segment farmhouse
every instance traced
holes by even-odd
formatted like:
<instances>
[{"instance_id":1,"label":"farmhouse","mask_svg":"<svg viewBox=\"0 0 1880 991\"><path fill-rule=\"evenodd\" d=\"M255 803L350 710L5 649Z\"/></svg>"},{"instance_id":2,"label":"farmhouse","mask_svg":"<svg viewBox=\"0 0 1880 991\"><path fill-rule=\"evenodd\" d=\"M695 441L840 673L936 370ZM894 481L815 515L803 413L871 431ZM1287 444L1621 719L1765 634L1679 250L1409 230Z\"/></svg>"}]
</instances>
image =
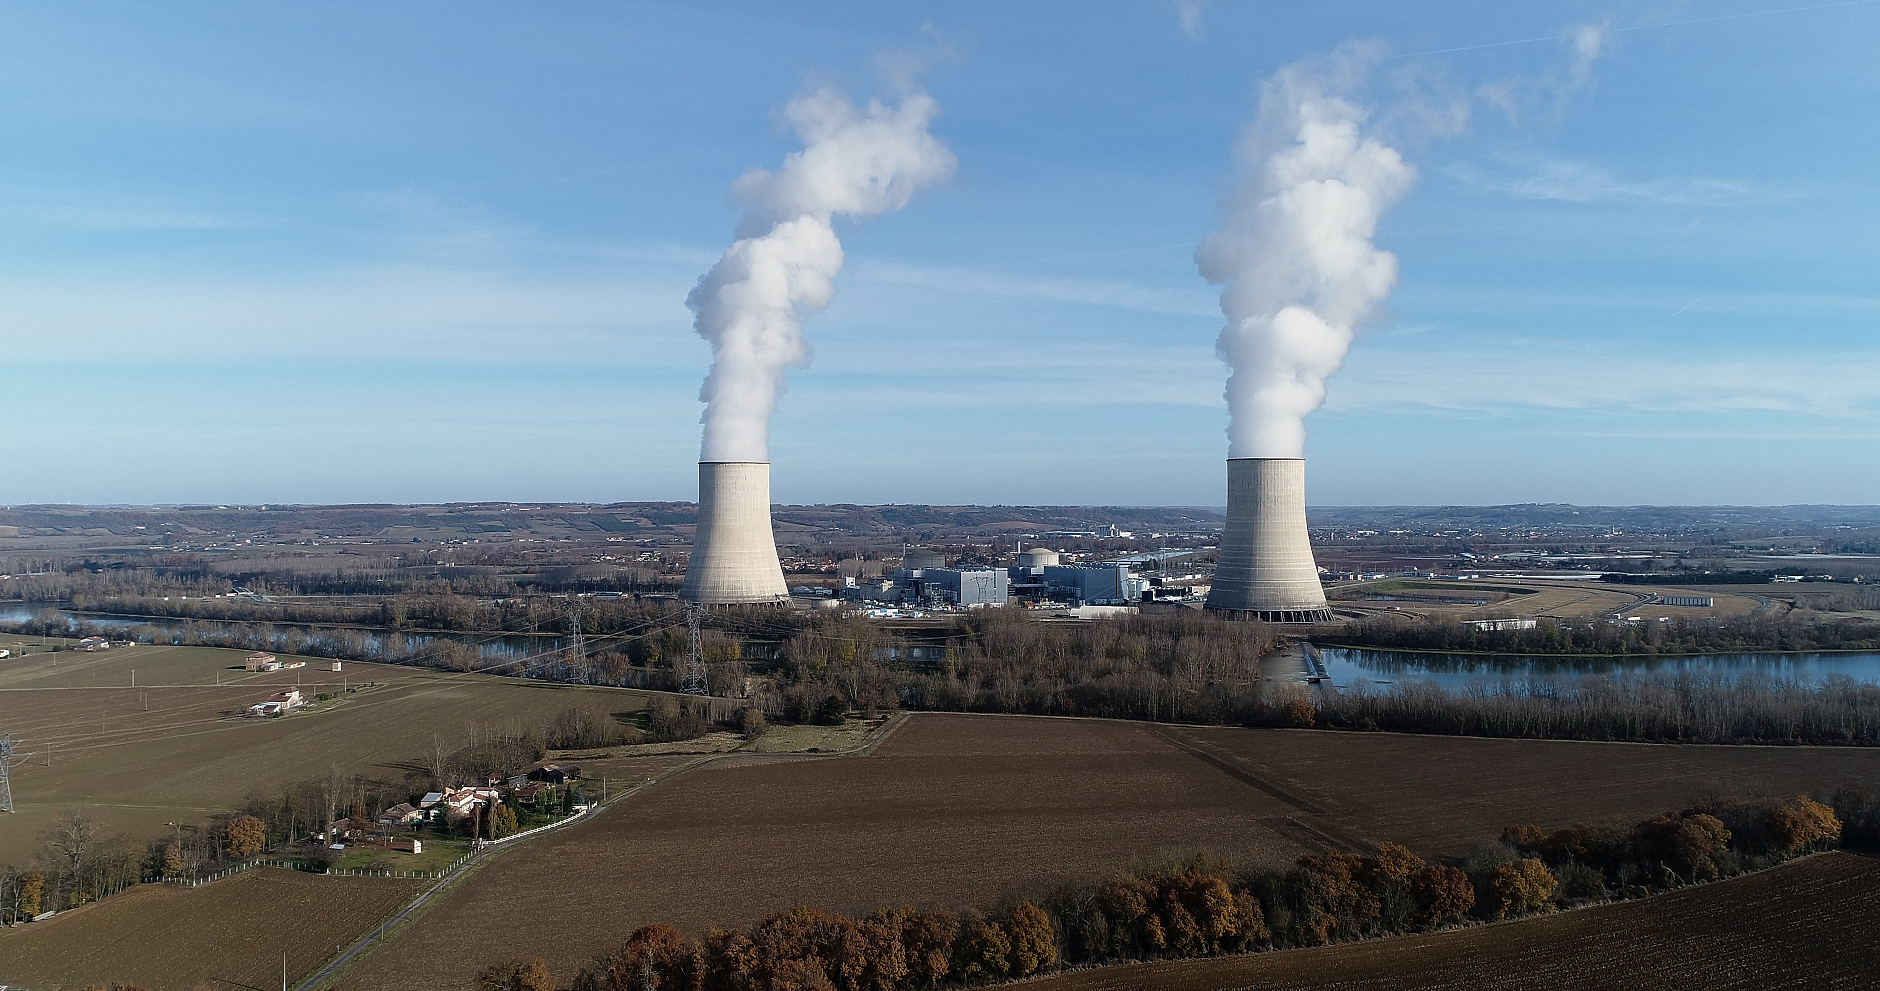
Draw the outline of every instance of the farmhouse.
<instances>
[{"instance_id":1,"label":"farmhouse","mask_svg":"<svg viewBox=\"0 0 1880 991\"><path fill-rule=\"evenodd\" d=\"M265 700L250 707L249 713L259 716L278 716L301 706L303 702L300 692L297 688L289 688L276 693Z\"/></svg>"},{"instance_id":2,"label":"farmhouse","mask_svg":"<svg viewBox=\"0 0 1880 991\"><path fill-rule=\"evenodd\" d=\"M379 826L400 827L418 822L422 818L423 812L408 803L401 803L383 811L377 820Z\"/></svg>"},{"instance_id":3,"label":"farmhouse","mask_svg":"<svg viewBox=\"0 0 1880 991\"><path fill-rule=\"evenodd\" d=\"M481 788L471 787L470 788L452 789L446 792L437 804L450 815L469 815L480 806L500 801L500 794L497 789L485 787Z\"/></svg>"},{"instance_id":4,"label":"farmhouse","mask_svg":"<svg viewBox=\"0 0 1880 991\"><path fill-rule=\"evenodd\" d=\"M570 781L578 780L580 776L580 769L576 767L563 768L555 764L550 764L530 772L529 777L535 780L552 784L564 784Z\"/></svg>"},{"instance_id":5,"label":"farmhouse","mask_svg":"<svg viewBox=\"0 0 1880 991\"><path fill-rule=\"evenodd\" d=\"M72 645L71 650L89 652L109 649L111 645L109 641L102 637L88 637L78 641Z\"/></svg>"},{"instance_id":6,"label":"farmhouse","mask_svg":"<svg viewBox=\"0 0 1880 991\"><path fill-rule=\"evenodd\" d=\"M274 671L280 669L280 665L275 655L263 652L254 652L247 657L245 663L245 670L252 671Z\"/></svg>"}]
</instances>

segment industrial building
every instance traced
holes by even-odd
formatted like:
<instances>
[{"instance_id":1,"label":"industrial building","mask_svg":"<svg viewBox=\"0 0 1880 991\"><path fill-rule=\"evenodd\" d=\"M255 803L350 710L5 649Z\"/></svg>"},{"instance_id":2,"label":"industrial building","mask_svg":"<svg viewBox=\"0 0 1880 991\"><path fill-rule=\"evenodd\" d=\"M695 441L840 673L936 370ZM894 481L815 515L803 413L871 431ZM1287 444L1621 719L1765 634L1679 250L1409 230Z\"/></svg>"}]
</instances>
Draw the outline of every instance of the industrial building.
<instances>
[{"instance_id":1,"label":"industrial building","mask_svg":"<svg viewBox=\"0 0 1880 991\"><path fill-rule=\"evenodd\" d=\"M1056 565L1043 568L1043 582L1048 598L1069 598L1078 604L1101 605L1122 605L1140 602L1148 586L1147 581L1131 575L1128 566L1123 564L1102 564L1098 565Z\"/></svg>"},{"instance_id":2,"label":"industrial building","mask_svg":"<svg viewBox=\"0 0 1880 991\"><path fill-rule=\"evenodd\" d=\"M889 578L871 581L848 580L843 590L843 598L868 602L895 603L932 607L955 606L966 608L1006 605L1009 600L1009 578L1005 569L928 567L918 569L902 568Z\"/></svg>"}]
</instances>

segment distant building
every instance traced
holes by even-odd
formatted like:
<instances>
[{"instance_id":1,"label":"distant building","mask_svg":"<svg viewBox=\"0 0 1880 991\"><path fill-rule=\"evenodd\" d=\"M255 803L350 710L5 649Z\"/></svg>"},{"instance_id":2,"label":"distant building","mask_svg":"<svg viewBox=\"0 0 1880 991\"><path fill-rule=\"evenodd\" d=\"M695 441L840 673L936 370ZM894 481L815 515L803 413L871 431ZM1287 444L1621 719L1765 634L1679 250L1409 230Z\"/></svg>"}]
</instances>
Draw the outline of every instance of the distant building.
<instances>
[{"instance_id":1,"label":"distant building","mask_svg":"<svg viewBox=\"0 0 1880 991\"><path fill-rule=\"evenodd\" d=\"M1709 608L1713 607L1713 596L1666 595L1660 598L1660 603L1671 606Z\"/></svg>"},{"instance_id":2,"label":"distant building","mask_svg":"<svg viewBox=\"0 0 1880 991\"><path fill-rule=\"evenodd\" d=\"M245 670L252 671L270 671L279 669L279 664L275 655L263 652L255 652L246 657Z\"/></svg>"},{"instance_id":3,"label":"distant building","mask_svg":"<svg viewBox=\"0 0 1880 991\"><path fill-rule=\"evenodd\" d=\"M1531 618L1503 618L1471 621L1464 624L1474 629L1482 631L1493 631L1524 630L1537 628L1538 620Z\"/></svg>"},{"instance_id":4,"label":"distant building","mask_svg":"<svg viewBox=\"0 0 1880 991\"><path fill-rule=\"evenodd\" d=\"M276 693L265 700L250 707L250 714L261 716L278 716L301 706L304 702L298 688L290 688Z\"/></svg>"},{"instance_id":5,"label":"distant building","mask_svg":"<svg viewBox=\"0 0 1880 991\"><path fill-rule=\"evenodd\" d=\"M1002 606L1007 603L1009 579L1005 569L962 569L928 568L921 571L918 580L925 597L943 599L951 604L969 608L983 606Z\"/></svg>"},{"instance_id":6,"label":"distant building","mask_svg":"<svg viewBox=\"0 0 1880 991\"><path fill-rule=\"evenodd\" d=\"M408 803L400 803L383 811L377 821L379 825L389 827L401 827L415 823L422 818L422 812Z\"/></svg>"},{"instance_id":7,"label":"distant building","mask_svg":"<svg viewBox=\"0 0 1880 991\"><path fill-rule=\"evenodd\" d=\"M340 660L332 660L330 670L333 672L341 672L343 669L343 662Z\"/></svg>"},{"instance_id":8,"label":"distant building","mask_svg":"<svg viewBox=\"0 0 1880 991\"><path fill-rule=\"evenodd\" d=\"M1098 605L1124 605L1139 602L1148 582L1131 575L1127 566L1119 564L1078 566L1048 566L1044 568L1044 581L1053 598L1068 597L1079 604Z\"/></svg>"}]
</instances>

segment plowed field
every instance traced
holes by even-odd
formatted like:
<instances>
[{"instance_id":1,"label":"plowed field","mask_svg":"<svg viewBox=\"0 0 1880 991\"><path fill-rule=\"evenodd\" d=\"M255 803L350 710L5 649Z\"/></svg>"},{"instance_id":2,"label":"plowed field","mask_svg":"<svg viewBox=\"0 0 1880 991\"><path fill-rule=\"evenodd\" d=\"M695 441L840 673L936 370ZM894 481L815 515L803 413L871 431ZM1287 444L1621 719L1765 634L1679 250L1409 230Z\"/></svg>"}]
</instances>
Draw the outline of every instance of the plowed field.
<instances>
[{"instance_id":1,"label":"plowed field","mask_svg":"<svg viewBox=\"0 0 1880 991\"><path fill-rule=\"evenodd\" d=\"M922 714L909 717L871 756L704 767L659 784L593 821L499 856L340 982L359 991L464 982L485 961L541 954L564 976L640 924L663 920L689 931L743 923L802 902L850 912L897 903L986 906L997 899L1207 851L1249 863L1285 864L1308 850L1397 838L1430 855L1455 855L1496 836L1509 821L1643 816L1688 802L1712 785L1765 786L1779 794L1827 790L1850 781L1880 787L1880 751L1585 744L1297 731L1182 729L1106 721Z\"/></svg>"},{"instance_id":2,"label":"plowed field","mask_svg":"<svg viewBox=\"0 0 1880 991\"><path fill-rule=\"evenodd\" d=\"M1643 900L1446 933L1220 959L1111 967L1038 980L1022 985L1030 991L1318 991L1437 991L1555 991L1560 988L1653 991L1684 989L1871 989L1880 981L1880 858L1831 852L1758 874Z\"/></svg>"},{"instance_id":3,"label":"plowed field","mask_svg":"<svg viewBox=\"0 0 1880 991\"><path fill-rule=\"evenodd\" d=\"M107 980L130 982L161 991L188 991L197 987L277 986L285 951L290 981L298 981L400 907L430 882L390 878L322 876L275 869L257 869L194 889L171 886L144 886L40 923L0 931L0 985L22 986L38 991L69 991Z\"/></svg>"}]
</instances>

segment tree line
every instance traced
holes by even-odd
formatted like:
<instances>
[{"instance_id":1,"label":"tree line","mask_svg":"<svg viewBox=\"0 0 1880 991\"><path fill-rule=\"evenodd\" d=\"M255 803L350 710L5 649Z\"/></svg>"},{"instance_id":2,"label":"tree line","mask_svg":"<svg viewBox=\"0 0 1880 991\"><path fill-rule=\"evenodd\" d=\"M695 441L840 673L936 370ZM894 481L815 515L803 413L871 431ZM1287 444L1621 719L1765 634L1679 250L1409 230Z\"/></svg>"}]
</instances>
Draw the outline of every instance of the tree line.
<instances>
[{"instance_id":1,"label":"tree line","mask_svg":"<svg viewBox=\"0 0 1880 991\"><path fill-rule=\"evenodd\" d=\"M1850 617L1816 623L1743 617L1644 623L1542 619L1530 629L1488 629L1446 619L1409 623L1379 620L1349 622L1338 633L1314 638L1327 645L1427 651L1543 655L1579 654L1632 655L1719 653L1755 651L1791 652L1880 649L1880 622Z\"/></svg>"},{"instance_id":2,"label":"tree line","mask_svg":"<svg viewBox=\"0 0 1880 991\"><path fill-rule=\"evenodd\" d=\"M1548 831L1527 823L1512 825L1459 866L1427 862L1403 846L1387 842L1368 855L1334 850L1302 857L1291 868L1240 871L1202 856L1157 872L1121 875L1098 884L1073 884L984 911L883 908L857 918L805 906L772 916L745 930L710 929L695 941L666 924L645 925L560 984L541 959L493 964L478 975L482 991L894 991L999 982L1076 966L1202 957L1362 940L1523 916L1727 878L1838 845L1844 829L1834 807L1798 795L1780 800L1717 799L1622 826L1575 824ZM1833 801L1854 811L1873 807L1864 796L1844 789Z\"/></svg>"},{"instance_id":3,"label":"tree line","mask_svg":"<svg viewBox=\"0 0 1880 991\"><path fill-rule=\"evenodd\" d=\"M1317 703L1272 708L1258 724L1315 726L1321 728L1500 737L1666 743L1880 745L1880 687L1835 674L1818 683L1785 680L1754 671L1734 674L1687 671L1669 674L1623 674L1512 681L1478 681L1453 691L1431 682L1402 681L1382 688L1359 683Z\"/></svg>"}]
</instances>

